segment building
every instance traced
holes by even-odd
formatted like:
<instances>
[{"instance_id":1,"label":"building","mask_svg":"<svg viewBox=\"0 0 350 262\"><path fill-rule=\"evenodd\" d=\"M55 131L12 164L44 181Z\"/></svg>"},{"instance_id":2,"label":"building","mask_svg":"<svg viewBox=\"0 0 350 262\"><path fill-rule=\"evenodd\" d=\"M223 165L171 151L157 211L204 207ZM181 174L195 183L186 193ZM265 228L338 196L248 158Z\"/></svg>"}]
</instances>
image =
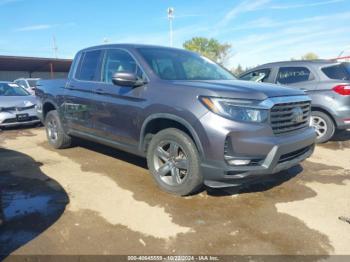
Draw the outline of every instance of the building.
<instances>
[{"instance_id":1,"label":"building","mask_svg":"<svg viewBox=\"0 0 350 262\"><path fill-rule=\"evenodd\" d=\"M44 79L57 78L63 78L67 77L72 61L71 59L62 59L46 58L30 57L8 56L0 56L0 81L12 81L19 78L40 78Z\"/></svg>"}]
</instances>

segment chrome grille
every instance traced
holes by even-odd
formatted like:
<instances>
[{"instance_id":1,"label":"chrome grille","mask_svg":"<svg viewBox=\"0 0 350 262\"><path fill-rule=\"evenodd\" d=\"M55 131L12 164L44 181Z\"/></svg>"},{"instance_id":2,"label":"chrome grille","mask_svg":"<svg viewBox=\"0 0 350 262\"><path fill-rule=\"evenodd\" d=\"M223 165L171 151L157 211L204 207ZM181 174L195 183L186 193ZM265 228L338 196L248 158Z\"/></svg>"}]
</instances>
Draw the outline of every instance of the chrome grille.
<instances>
[{"instance_id":1,"label":"chrome grille","mask_svg":"<svg viewBox=\"0 0 350 262\"><path fill-rule=\"evenodd\" d=\"M23 111L35 108L35 105L30 105L32 106L24 107L3 107L2 110L5 111Z\"/></svg>"},{"instance_id":2,"label":"chrome grille","mask_svg":"<svg viewBox=\"0 0 350 262\"><path fill-rule=\"evenodd\" d=\"M277 104L273 106L270 112L270 121L274 134L279 135L293 132L297 130L305 128L309 125L311 109L311 102L307 101L301 101L299 102L283 103ZM302 115L303 116L299 115L299 120L297 113L299 110L300 114L302 110Z\"/></svg>"}]
</instances>

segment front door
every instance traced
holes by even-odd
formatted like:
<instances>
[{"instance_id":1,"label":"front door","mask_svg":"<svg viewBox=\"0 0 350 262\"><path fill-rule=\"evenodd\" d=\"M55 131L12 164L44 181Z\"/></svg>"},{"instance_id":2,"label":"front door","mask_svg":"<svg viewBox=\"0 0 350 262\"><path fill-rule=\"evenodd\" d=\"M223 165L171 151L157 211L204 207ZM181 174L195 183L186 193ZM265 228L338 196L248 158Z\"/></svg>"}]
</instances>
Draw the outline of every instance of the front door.
<instances>
[{"instance_id":1,"label":"front door","mask_svg":"<svg viewBox=\"0 0 350 262\"><path fill-rule=\"evenodd\" d=\"M142 71L132 56L127 51L119 49L109 49L105 51L101 72L101 83L96 87L94 96L95 106L93 113L93 122L94 128L100 137L106 138L124 144L132 146L136 146L139 139L139 127L140 121L139 116L145 106L145 98L144 93L147 89L147 85L141 86L136 88L132 87L118 86L112 83L112 77L115 72L132 72L137 74L141 77L145 77Z\"/></svg>"}]
</instances>

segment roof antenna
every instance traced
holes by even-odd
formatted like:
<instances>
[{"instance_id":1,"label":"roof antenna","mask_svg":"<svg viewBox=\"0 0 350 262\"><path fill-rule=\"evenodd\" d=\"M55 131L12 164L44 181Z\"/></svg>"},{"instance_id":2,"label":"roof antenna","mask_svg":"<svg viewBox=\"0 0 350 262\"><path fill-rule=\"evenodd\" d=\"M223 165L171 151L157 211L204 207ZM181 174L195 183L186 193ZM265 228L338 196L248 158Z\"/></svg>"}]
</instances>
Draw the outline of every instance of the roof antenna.
<instances>
[{"instance_id":1,"label":"roof antenna","mask_svg":"<svg viewBox=\"0 0 350 262\"><path fill-rule=\"evenodd\" d=\"M56 43L56 39L54 35L52 41L53 39L53 47L52 47L54 54L54 56L57 60L58 56L57 57L58 48Z\"/></svg>"}]
</instances>

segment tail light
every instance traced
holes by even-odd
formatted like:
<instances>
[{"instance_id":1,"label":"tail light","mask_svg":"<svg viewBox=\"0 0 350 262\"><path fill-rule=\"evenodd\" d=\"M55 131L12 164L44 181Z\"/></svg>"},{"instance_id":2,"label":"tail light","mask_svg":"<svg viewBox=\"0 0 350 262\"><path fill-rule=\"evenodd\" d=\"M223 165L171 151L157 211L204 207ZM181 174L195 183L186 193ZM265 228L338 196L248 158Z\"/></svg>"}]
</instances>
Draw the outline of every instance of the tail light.
<instances>
[{"instance_id":1,"label":"tail light","mask_svg":"<svg viewBox=\"0 0 350 262\"><path fill-rule=\"evenodd\" d=\"M346 84L342 85L338 85L333 88L333 92L334 91L339 94L342 95L350 95L350 86L349 84Z\"/></svg>"}]
</instances>

